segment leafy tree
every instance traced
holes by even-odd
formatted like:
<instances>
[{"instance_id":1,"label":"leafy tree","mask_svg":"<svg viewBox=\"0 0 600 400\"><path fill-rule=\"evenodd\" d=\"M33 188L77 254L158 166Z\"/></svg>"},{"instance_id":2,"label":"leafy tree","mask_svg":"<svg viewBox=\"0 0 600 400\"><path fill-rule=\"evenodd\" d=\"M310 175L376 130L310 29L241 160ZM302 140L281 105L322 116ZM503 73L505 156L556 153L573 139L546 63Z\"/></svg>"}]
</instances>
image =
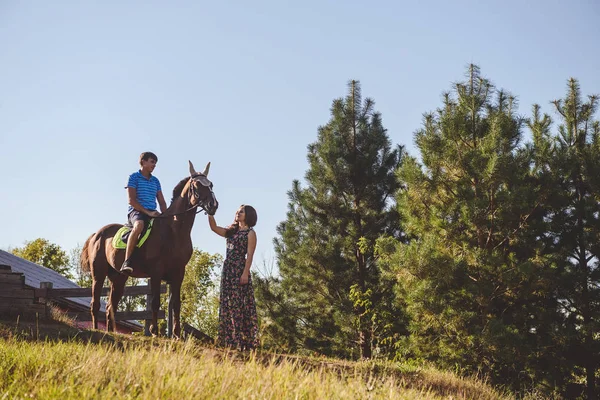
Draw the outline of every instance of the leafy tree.
<instances>
[{"instance_id":1,"label":"leafy tree","mask_svg":"<svg viewBox=\"0 0 600 400\"><path fill-rule=\"evenodd\" d=\"M42 238L39 238L32 241L25 242L24 246L12 249L12 254L40 265L55 271L69 279L74 279L69 267L70 261L66 253L59 245L52 243L47 240Z\"/></svg>"},{"instance_id":2,"label":"leafy tree","mask_svg":"<svg viewBox=\"0 0 600 400\"><path fill-rule=\"evenodd\" d=\"M216 337L218 325L218 294L217 285L218 279L215 275L216 268L222 264L223 260L221 254L211 254L194 248L193 255L188 263L181 291L182 295L182 304L181 311L182 321L188 323L212 337Z\"/></svg>"},{"instance_id":3,"label":"leafy tree","mask_svg":"<svg viewBox=\"0 0 600 400\"><path fill-rule=\"evenodd\" d=\"M80 262L81 254L82 250L82 246L78 244L75 248L71 249L69 253L69 268L71 273L74 278L75 283L81 287L92 287L92 278L90 272L84 272L81 267Z\"/></svg>"},{"instance_id":4,"label":"leafy tree","mask_svg":"<svg viewBox=\"0 0 600 400\"><path fill-rule=\"evenodd\" d=\"M218 283L215 278L212 282L212 284L207 286L207 290L204 296L199 298L196 307L192 313L188 323L212 338L216 338L218 333L219 313L219 307L220 301L219 296Z\"/></svg>"},{"instance_id":5,"label":"leafy tree","mask_svg":"<svg viewBox=\"0 0 600 400\"><path fill-rule=\"evenodd\" d=\"M381 349L383 335L396 334L402 330L402 320L392 301L383 301L394 294L381 280L374 251L375 240L384 233L399 238L398 216L393 204L393 195L399 186L394 174L401 161L402 149L392 147L379 113L375 112L373 99L362 99L359 81L350 81L347 96L333 101L330 122L319 128L317 141L308 146L309 169L306 174L306 188L295 180L289 193L289 208L286 219L278 226L275 246L280 277L257 282L258 298L279 301L269 309L260 311L263 324L270 324L269 333L278 337L283 347L333 355L371 357L374 349ZM381 321L392 316L391 320Z\"/></svg>"}]
</instances>

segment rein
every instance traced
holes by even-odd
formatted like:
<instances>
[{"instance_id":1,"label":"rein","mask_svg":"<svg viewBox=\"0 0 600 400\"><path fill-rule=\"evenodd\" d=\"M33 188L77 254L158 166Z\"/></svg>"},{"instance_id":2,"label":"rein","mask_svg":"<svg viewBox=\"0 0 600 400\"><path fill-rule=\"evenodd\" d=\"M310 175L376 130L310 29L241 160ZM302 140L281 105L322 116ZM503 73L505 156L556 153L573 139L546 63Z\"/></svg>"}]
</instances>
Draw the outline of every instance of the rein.
<instances>
[{"instance_id":1,"label":"rein","mask_svg":"<svg viewBox=\"0 0 600 400\"><path fill-rule=\"evenodd\" d=\"M197 206L193 206L181 212L179 212L172 214L166 215L162 214L156 217L150 217L154 219L163 218L168 218L183 214L196 208L201 208L195 213L197 214L203 211L206 212L207 212L204 208L204 207L200 205L195 205Z\"/></svg>"}]
</instances>

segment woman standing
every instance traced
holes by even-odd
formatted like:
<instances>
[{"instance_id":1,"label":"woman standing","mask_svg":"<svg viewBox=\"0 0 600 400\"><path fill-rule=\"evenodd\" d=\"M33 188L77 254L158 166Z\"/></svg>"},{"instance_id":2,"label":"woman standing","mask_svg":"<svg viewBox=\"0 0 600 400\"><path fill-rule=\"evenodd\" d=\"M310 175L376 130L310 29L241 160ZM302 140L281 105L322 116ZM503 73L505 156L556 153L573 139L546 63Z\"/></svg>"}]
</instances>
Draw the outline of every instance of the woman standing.
<instances>
[{"instance_id":1,"label":"woman standing","mask_svg":"<svg viewBox=\"0 0 600 400\"><path fill-rule=\"evenodd\" d=\"M256 234L253 228L257 221L257 214L255 209L248 205L242 205L236 212L233 224L226 228L217 226L214 216L208 215L209 223L211 230L227 239L227 248L225 261L223 267L220 291L219 325L218 332L218 344L242 350L249 350L258 346L258 326L254 295L250 272L256 245Z\"/></svg>"}]
</instances>

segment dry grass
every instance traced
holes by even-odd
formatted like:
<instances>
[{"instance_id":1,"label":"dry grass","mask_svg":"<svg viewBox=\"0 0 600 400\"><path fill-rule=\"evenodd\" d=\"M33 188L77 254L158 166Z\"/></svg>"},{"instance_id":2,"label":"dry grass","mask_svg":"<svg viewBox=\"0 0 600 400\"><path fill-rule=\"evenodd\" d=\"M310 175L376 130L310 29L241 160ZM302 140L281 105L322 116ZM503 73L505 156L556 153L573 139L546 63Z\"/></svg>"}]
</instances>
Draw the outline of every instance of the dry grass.
<instances>
[{"instance_id":1,"label":"dry grass","mask_svg":"<svg viewBox=\"0 0 600 400\"><path fill-rule=\"evenodd\" d=\"M479 380L461 378L449 373L391 363L373 362L354 362L273 354L264 352L252 353L227 352L190 342L178 342L161 338L134 337L122 335L106 335L102 332L71 329L57 322L47 322L41 328L33 322L22 321L19 327L0 322L0 365L0 399L26 398L51 399L111 398L116 399L156 398L167 399L348 399L500 399L506 397Z\"/></svg>"},{"instance_id":2,"label":"dry grass","mask_svg":"<svg viewBox=\"0 0 600 400\"><path fill-rule=\"evenodd\" d=\"M501 396L482 383L460 379L448 374L424 371L419 374L393 373L388 374L376 373L372 365L360 363L351 368L332 368L324 362L320 367L311 366L299 359L261 356L254 353L242 355L200 347L191 342L177 343L161 340L121 341L110 344L100 344L76 342L39 342L8 339L0 343L0 398L68 399L97 398L129 399L134 398L185 398L210 399L217 398L272 399L332 399L363 398L432 399L501 398Z\"/></svg>"}]
</instances>

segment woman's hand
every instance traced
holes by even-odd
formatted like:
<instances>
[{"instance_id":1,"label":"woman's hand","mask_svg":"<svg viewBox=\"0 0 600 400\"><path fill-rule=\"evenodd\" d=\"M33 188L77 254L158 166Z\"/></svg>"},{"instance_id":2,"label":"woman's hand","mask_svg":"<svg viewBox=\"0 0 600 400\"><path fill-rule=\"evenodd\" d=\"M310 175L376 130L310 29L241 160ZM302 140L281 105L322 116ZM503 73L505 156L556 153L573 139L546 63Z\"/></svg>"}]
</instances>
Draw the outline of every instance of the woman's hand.
<instances>
[{"instance_id":1,"label":"woman's hand","mask_svg":"<svg viewBox=\"0 0 600 400\"><path fill-rule=\"evenodd\" d=\"M244 285L248 284L249 276L249 272L246 270L244 270L240 279L240 285Z\"/></svg>"}]
</instances>

